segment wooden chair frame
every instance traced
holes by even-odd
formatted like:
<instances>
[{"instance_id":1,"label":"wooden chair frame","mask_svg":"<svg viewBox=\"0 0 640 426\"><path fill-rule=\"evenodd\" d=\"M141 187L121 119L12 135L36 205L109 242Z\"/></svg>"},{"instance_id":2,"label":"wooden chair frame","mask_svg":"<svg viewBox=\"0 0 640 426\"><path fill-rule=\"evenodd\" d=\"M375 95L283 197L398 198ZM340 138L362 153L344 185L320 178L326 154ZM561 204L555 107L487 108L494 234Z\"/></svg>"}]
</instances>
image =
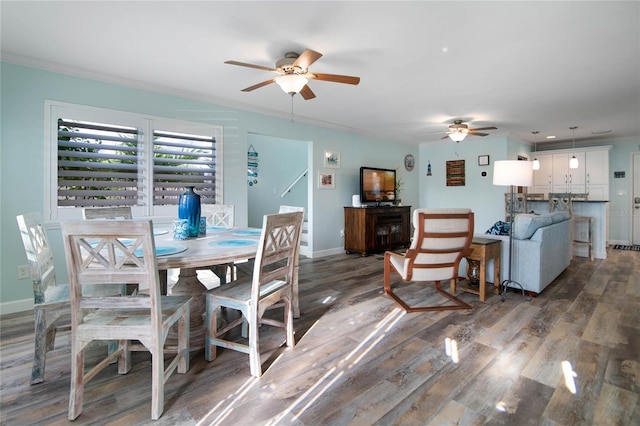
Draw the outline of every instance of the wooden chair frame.
<instances>
[{"instance_id":1,"label":"wooden chair frame","mask_svg":"<svg viewBox=\"0 0 640 426\"><path fill-rule=\"evenodd\" d=\"M148 350L152 357L152 401L151 416L154 420L160 417L164 409L164 384L173 372L186 373L189 368L189 358L190 296L161 296L152 225L151 221L95 221L65 222L61 224L70 281L72 337L71 346L71 383L69 407L69 420L79 417L83 409L84 385L117 358L119 374L126 374L131 368L130 352L136 350ZM90 297L85 290L91 287L100 287L110 283L136 284L149 287L149 296ZM118 349L85 373L85 350L89 342L119 340ZM165 345L169 329L177 324L177 347L166 349L176 354L165 370ZM133 239L132 243L126 246L121 239ZM130 341L140 341L142 346L133 345Z\"/></svg>"},{"instance_id":2,"label":"wooden chair frame","mask_svg":"<svg viewBox=\"0 0 640 426\"><path fill-rule=\"evenodd\" d=\"M47 352L53 350L57 331L70 329L70 324L61 324L61 317L70 312L69 293L69 284L59 284L56 280L53 257L48 239L39 213L35 212L17 216L17 220L26 254L33 286L34 300L34 351L31 378L31 384L43 383L44 379Z\"/></svg>"},{"instance_id":3,"label":"wooden chair frame","mask_svg":"<svg viewBox=\"0 0 640 426\"><path fill-rule=\"evenodd\" d=\"M474 213L465 209L425 209L414 211L414 224L415 228L413 240L411 247L404 255L392 252L386 252L384 259L384 292L401 307L407 312L422 312L464 309L471 309L471 306L441 288L441 281L445 279L450 280L451 288L455 288L460 260L465 256L471 253L470 247L474 230ZM396 294L392 289L390 275L393 270L403 275L392 262L392 258L405 265L403 281L407 282L412 281L415 270L431 270L441 279L434 279L436 291L454 303L449 305L421 306L411 306ZM466 221L466 229L459 229L425 230L425 221L459 220ZM426 262L421 260L423 254L429 257L442 257L438 262Z\"/></svg>"},{"instance_id":4,"label":"wooden chair frame","mask_svg":"<svg viewBox=\"0 0 640 426\"><path fill-rule=\"evenodd\" d=\"M209 362L216 358L216 347L223 347L249 354L251 376L259 377L262 375L258 330L261 323L286 329L286 345L292 348L295 344L293 329L293 280L295 268L295 257L299 243L304 213L300 212L264 215L261 237L254 266L253 276L210 290L207 295L205 347L205 357ZM248 324L248 344L229 340L224 336L232 329L243 324ZM241 317L222 327L218 328L218 312L221 307L240 311ZM282 302L284 303L284 321L279 321L262 317L268 308Z\"/></svg>"}]
</instances>

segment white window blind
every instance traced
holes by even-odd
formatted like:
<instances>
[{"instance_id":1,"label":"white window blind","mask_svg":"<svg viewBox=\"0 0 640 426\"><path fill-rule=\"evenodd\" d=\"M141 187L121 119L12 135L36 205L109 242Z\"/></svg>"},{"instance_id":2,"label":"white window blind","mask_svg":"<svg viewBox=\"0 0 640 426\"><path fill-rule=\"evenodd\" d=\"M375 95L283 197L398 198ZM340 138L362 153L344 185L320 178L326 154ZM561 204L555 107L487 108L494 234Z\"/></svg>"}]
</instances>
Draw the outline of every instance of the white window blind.
<instances>
[{"instance_id":1,"label":"white window blind","mask_svg":"<svg viewBox=\"0 0 640 426\"><path fill-rule=\"evenodd\" d=\"M92 123L58 118L58 206L77 206L75 207L137 205L139 198L139 177L138 173L139 153L139 129L102 123Z\"/></svg>"},{"instance_id":2,"label":"white window blind","mask_svg":"<svg viewBox=\"0 0 640 426\"><path fill-rule=\"evenodd\" d=\"M222 153L222 127L206 123L172 119L128 112L50 101L45 101L45 126L49 129L45 138L45 153L49 159L45 167L45 216L47 221L71 220L82 218L82 208L98 206L131 206L134 217L150 217L155 219L170 220L176 217L178 197L189 186L194 186L203 203L222 203L223 186Z\"/></svg>"},{"instance_id":3,"label":"white window blind","mask_svg":"<svg viewBox=\"0 0 640 426\"><path fill-rule=\"evenodd\" d=\"M194 186L203 203L216 203L216 180L215 176L216 162L215 137L177 133L165 131L154 130L153 166L154 200L155 205L177 204L179 195L184 191L185 186Z\"/></svg>"}]
</instances>

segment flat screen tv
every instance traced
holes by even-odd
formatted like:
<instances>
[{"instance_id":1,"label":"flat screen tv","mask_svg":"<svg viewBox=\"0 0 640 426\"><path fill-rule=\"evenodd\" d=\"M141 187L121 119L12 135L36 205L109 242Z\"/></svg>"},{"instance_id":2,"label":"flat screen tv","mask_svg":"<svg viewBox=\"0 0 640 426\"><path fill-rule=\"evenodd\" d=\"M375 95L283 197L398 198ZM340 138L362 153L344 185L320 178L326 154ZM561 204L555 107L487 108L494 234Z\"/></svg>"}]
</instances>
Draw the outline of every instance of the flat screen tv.
<instances>
[{"instance_id":1,"label":"flat screen tv","mask_svg":"<svg viewBox=\"0 0 640 426\"><path fill-rule=\"evenodd\" d=\"M396 184L396 171L392 169L387 169L367 167L360 167L360 197L362 203L374 203L378 204L384 202L394 202L396 198L395 188Z\"/></svg>"}]
</instances>

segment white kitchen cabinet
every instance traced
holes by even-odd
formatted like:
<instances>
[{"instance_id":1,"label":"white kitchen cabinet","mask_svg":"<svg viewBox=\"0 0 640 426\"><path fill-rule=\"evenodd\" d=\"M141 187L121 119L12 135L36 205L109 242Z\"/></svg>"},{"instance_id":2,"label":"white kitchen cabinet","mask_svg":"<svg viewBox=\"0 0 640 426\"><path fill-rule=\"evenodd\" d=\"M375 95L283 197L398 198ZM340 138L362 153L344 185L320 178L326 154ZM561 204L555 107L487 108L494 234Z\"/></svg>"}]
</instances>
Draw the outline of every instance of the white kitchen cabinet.
<instances>
[{"instance_id":1,"label":"white kitchen cabinet","mask_svg":"<svg viewBox=\"0 0 640 426\"><path fill-rule=\"evenodd\" d=\"M586 167L585 160L586 156L584 151L574 151L570 151L553 154L552 161L552 174L553 192L560 193L566 192L583 193L587 192L585 184L586 180ZM572 170L569 166L570 160L574 155L578 161L578 168Z\"/></svg>"},{"instance_id":2,"label":"white kitchen cabinet","mask_svg":"<svg viewBox=\"0 0 640 426\"><path fill-rule=\"evenodd\" d=\"M590 200L600 200L607 201L609 198L609 150L599 150L597 151L586 151L586 192L588 192Z\"/></svg>"},{"instance_id":3,"label":"white kitchen cabinet","mask_svg":"<svg viewBox=\"0 0 640 426\"><path fill-rule=\"evenodd\" d=\"M553 158L551 154L536 154L535 158L536 157L540 163L540 169L534 171L534 183L532 192L539 193L548 194L549 192L553 192L552 187L552 158Z\"/></svg>"}]
</instances>

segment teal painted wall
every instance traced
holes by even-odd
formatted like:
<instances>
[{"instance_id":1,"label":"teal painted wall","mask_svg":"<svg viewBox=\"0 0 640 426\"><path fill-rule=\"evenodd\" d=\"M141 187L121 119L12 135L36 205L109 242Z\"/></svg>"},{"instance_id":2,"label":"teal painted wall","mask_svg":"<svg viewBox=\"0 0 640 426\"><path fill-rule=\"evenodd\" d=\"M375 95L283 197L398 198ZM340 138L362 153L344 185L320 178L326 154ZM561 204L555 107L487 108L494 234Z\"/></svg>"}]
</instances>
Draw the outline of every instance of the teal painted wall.
<instances>
[{"instance_id":1,"label":"teal painted wall","mask_svg":"<svg viewBox=\"0 0 640 426\"><path fill-rule=\"evenodd\" d=\"M308 185L310 178L310 174L300 179L293 188L282 197L283 193L308 166L308 154L311 142L305 141L298 141L250 133L248 137L249 146L254 148L258 153L258 183L248 187L248 225L252 227L262 227L263 215L278 212L280 205L286 205L304 207L306 217L308 208Z\"/></svg>"},{"instance_id":2,"label":"teal painted wall","mask_svg":"<svg viewBox=\"0 0 640 426\"><path fill-rule=\"evenodd\" d=\"M402 168L404 156L410 153L418 158L418 147L346 132L240 110L207 102L133 88L2 62L0 66L1 109L0 132L0 304L3 313L20 310L33 298L30 280L17 280L17 265L27 264L15 219L18 214L33 211L43 211L45 178L44 173L44 101L51 100L149 114L165 117L211 123L224 126L224 202L236 205L236 221L241 227L248 224L246 163L249 134L258 134L292 140L307 141L310 172L307 189L311 195L308 216L310 223L314 256L341 252L343 244L339 231L343 228L343 206L351 204L351 195L357 192L359 167L364 164L392 168ZM336 170L336 190L318 190L317 185L318 172L323 169L323 155L325 150L341 152L342 167ZM53 223L46 228L53 247L58 280L66 283L67 277L59 228ZM406 183L403 198L415 205L418 199L417 173L400 172Z\"/></svg>"}]
</instances>

